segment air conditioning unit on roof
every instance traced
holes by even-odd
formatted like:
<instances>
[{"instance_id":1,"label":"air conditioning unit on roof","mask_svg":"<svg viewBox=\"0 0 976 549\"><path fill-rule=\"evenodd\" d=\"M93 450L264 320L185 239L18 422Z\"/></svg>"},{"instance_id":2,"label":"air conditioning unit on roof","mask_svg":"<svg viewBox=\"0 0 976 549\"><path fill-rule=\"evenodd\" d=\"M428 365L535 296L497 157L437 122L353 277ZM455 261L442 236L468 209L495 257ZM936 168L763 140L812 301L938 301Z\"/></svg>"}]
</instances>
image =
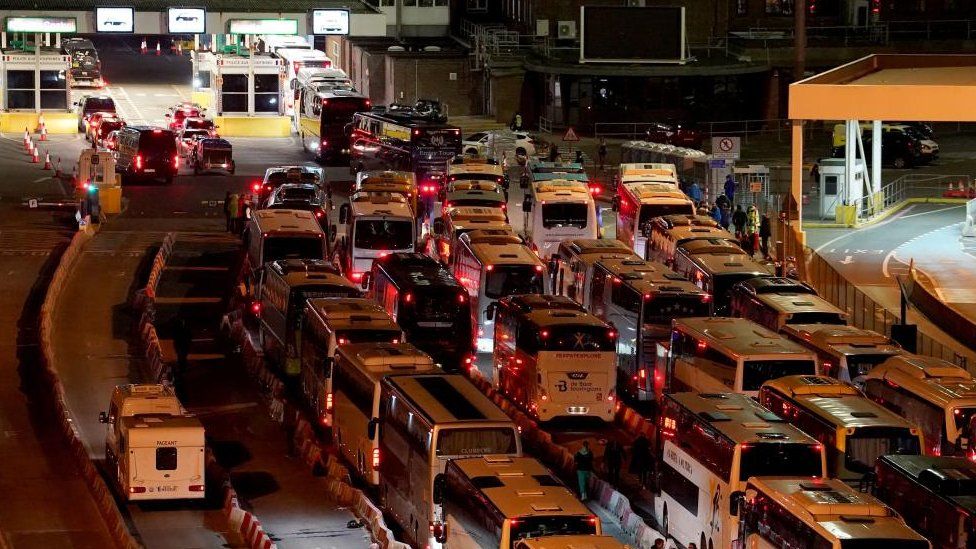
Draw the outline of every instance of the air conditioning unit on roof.
<instances>
[{"instance_id":1,"label":"air conditioning unit on roof","mask_svg":"<svg viewBox=\"0 0 976 549\"><path fill-rule=\"evenodd\" d=\"M562 39L576 39L577 33L576 21L570 20L558 21L557 28L557 38Z\"/></svg>"}]
</instances>

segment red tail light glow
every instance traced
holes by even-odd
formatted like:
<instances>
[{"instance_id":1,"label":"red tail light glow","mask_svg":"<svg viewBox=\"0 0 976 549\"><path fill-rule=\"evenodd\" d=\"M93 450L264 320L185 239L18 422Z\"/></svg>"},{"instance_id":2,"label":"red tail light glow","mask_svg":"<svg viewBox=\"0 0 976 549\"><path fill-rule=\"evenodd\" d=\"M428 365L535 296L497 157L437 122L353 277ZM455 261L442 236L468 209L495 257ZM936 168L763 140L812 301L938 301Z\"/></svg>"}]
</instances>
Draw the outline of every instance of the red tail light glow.
<instances>
[{"instance_id":1,"label":"red tail light glow","mask_svg":"<svg viewBox=\"0 0 976 549\"><path fill-rule=\"evenodd\" d=\"M251 188L253 192L257 192L261 190L262 185L260 182L256 182L252 184Z\"/></svg>"},{"instance_id":2,"label":"red tail light glow","mask_svg":"<svg viewBox=\"0 0 976 549\"><path fill-rule=\"evenodd\" d=\"M363 277L363 273L360 273L355 272L351 273L351 279L355 282L361 281Z\"/></svg>"},{"instance_id":3,"label":"red tail light glow","mask_svg":"<svg viewBox=\"0 0 976 549\"><path fill-rule=\"evenodd\" d=\"M406 293L404 297L405 304L406 303L410 303L413 301L413 297L412 293Z\"/></svg>"},{"instance_id":4,"label":"red tail light glow","mask_svg":"<svg viewBox=\"0 0 976 549\"><path fill-rule=\"evenodd\" d=\"M256 301L251 304L250 309L252 314L256 316L260 316L262 308L262 305L260 301Z\"/></svg>"},{"instance_id":5,"label":"red tail light glow","mask_svg":"<svg viewBox=\"0 0 976 549\"><path fill-rule=\"evenodd\" d=\"M189 491L192 492L204 492L205 490L205 485L190 485L189 487Z\"/></svg>"},{"instance_id":6,"label":"red tail light glow","mask_svg":"<svg viewBox=\"0 0 976 549\"><path fill-rule=\"evenodd\" d=\"M146 487L140 486L134 486L129 488L129 493L133 494L144 493L146 492Z\"/></svg>"},{"instance_id":7,"label":"red tail light glow","mask_svg":"<svg viewBox=\"0 0 976 549\"><path fill-rule=\"evenodd\" d=\"M143 169L143 159L141 154L137 154L135 157L135 167L138 171Z\"/></svg>"},{"instance_id":8,"label":"red tail light glow","mask_svg":"<svg viewBox=\"0 0 976 549\"><path fill-rule=\"evenodd\" d=\"M173 160L174 168L178 170L179 168L179 155L174 155Z\"/></svg>"}]
</instances>

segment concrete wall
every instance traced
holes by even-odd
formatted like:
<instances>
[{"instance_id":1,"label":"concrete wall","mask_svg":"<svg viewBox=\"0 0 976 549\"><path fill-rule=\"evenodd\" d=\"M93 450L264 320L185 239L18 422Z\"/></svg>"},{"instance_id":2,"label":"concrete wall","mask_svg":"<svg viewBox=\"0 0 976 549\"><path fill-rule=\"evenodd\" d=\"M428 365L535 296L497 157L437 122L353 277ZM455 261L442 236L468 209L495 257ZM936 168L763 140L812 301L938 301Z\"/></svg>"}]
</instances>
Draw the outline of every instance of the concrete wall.
<instances>
[{"instance_id":1,"label":"concrete wall","mask_svg":"<svg viewBox=\"0 0 976 549\"><path fill-rule=\"evenodd\" d=\"M468 57L464 55L452 56L433 56L421 55L415 56L393 55L387 54L385 64L385 78L384 103L394 102L411 104L420 98L438 99L445 105L449 114L453 116L480 113L482 104L481 84L482 80L480 73L471 73L468 68Z\"/></svg>"}]
</instances>

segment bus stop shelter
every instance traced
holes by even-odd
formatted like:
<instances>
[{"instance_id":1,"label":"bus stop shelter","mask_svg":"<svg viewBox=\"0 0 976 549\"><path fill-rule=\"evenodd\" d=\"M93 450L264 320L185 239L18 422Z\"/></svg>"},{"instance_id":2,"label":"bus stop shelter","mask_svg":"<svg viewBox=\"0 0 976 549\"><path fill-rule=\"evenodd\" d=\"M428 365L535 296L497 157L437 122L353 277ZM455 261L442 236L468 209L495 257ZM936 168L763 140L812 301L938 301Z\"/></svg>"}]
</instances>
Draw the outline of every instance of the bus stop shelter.
<instances>
[{"instance_id":1,"label":"bus stop shelter","mask_svg":"<svg viewBox=\"0 0 976 549\"><path fill-rule=\"evenodd\" d=\"M840 205L855 209L854 203L870 204L881 199L881 121L915 122L971 122L976 120L976 55L880 54L868 56L790 85L788 114L792 122L792 166L790 199L783 207L794 238L785 239L803 245L801 202L803 176L803 123L814 120L830 121L839 120L847 123L845 163L846 181L860 181L861 189L851 185L841 191ZM859 121L872 121L871 162L866 163ZM860 179L853 177L855 168L862 163L869 167ZM794 254L800 250L789 249Z\"/></svg>"}]
</instances>

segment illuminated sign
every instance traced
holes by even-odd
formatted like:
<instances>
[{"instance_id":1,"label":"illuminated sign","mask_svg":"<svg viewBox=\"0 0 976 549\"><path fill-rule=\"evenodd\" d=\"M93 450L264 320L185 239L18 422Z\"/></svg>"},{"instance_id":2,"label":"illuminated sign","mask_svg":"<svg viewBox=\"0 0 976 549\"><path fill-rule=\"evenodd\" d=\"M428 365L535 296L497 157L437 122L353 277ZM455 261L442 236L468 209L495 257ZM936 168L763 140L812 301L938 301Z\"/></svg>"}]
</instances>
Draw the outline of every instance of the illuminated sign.
<instances>
[{"instance_id":1,"label":"illuminated sign","mask_svg":"<svg viewBox=\"0 0 976 549\"><path fill-rule=\"evenodd\" d=\"M293 35L298 33L298 21L294 19L230 19L228 22L228 33L233 34Z\"/></svg>"},{"instance_id":2,"label":"illuminated sign","mask_svg":"<svg viewBox=\"0 0 976 549\"><path fill-rule=\"evenodd\" d=\"M349 35L349 11L342 9L317 9L312 11L312 34L319 35Z\"/></svg>"},{"instance_id":3,"label":"illuminated sign","mask_svg":"<svg viewBox=\"0 0 976 549\"><path fill-rule=\"evenodd\" d=\"M96 31L100 33L130 33L134 32L134 8L130 7L95 7L95 15Z\"/></svg>"},{"instance_id":4,"label":"illuminated sign","mask_svg":"<svg viewBox=\"0 0 976 549\"><path fill-rule=\"evenodd\" d=\"M7 17L5 21L5 27L7 32L65 33L73 33L77 32L77 25L76 18L72 17Z\"/></svg>"},{"instance_id":5,"label":"illuminated sign","mask_svg":"<svg viewBox=\"0 0 976 549\"><path fill-rule=\"evenodd\" d=\"M202 34L206 33L206 10L202 8L178 7L170 7L167 14L168 32L174 34Z\"/></svg>"}]
</instances>

